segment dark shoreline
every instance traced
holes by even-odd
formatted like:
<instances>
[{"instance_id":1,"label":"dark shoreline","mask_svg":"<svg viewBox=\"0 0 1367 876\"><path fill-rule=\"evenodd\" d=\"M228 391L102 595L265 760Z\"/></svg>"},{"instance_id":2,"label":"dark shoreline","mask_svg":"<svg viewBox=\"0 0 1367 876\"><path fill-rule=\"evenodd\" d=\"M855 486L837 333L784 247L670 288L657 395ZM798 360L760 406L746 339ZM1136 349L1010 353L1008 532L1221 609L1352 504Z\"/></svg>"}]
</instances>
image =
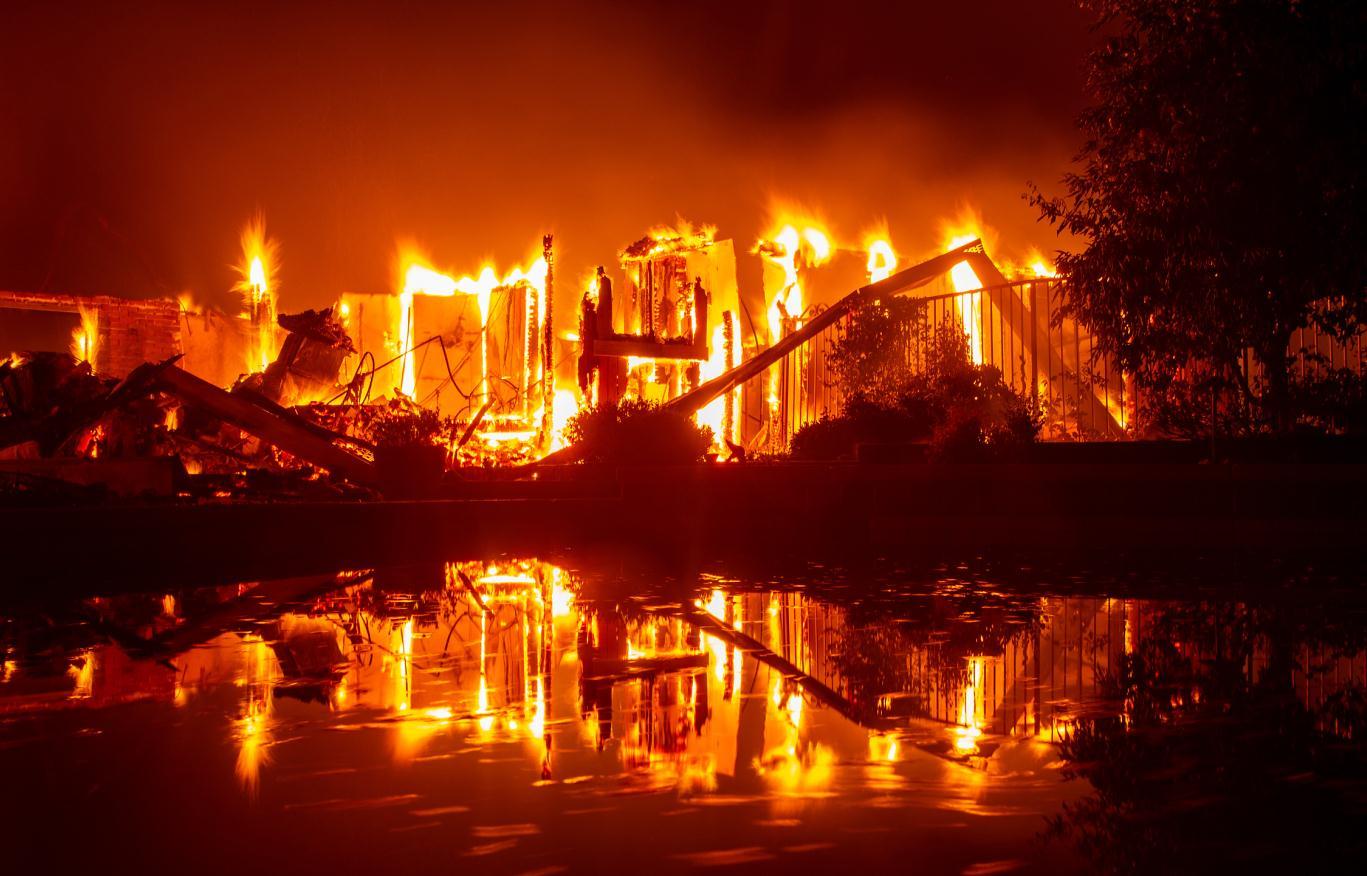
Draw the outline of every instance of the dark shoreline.
<instances>
[{"instance_id":1,"label":"dark shoreline","mask_svg":"<svg viewBox=\"0 0 1367 876\"><path fill-rule=\"evenodd\" d=\"M1178 550L1223 554L1303 552L1355 557L1367 541L1367 465L1024 464L918 465L751 463L740 465L614 468L571 466L544 469L536 480L466 482L456 488L464 497L406 501L307 501L186 505L169 502L112 502L93 506L0 507L0 556L5 557L4 591L41 590L191 577L223 581L402 563L516 554L544 556L609 549L697 562L717 556L859 554L947 556L1009 550L1056 556Z\"/></svg>"}]
</instances>

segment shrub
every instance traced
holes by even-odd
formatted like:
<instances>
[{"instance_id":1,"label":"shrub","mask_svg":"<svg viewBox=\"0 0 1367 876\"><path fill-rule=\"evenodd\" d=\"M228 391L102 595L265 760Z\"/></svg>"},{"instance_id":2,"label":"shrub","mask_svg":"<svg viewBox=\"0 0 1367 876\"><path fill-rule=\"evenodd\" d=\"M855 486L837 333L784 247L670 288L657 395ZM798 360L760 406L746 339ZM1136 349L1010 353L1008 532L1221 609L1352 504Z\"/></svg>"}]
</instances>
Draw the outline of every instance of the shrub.
<instances>
[{"instance_id":1,"label":"shrub","mask_svg":"<svg viewBox=\"0 0 1367 876\"><path fill-rule=\"evenodd\" d=\"M427 409L420 409L415 411L399 410L389 410L368 425L368 436L376 446L393 448L436 445L444 443L444 439L451 430L451 422L441 417L434 411Z\"/></svg>"},{"instance_id":2,"label":"shrub","mask_svg":"<svg viewBox=\"0 0 1367 876\"><path fill-rule=\"evenodd\" d=\"M697 425L691 418L645 401L627 400L615 405L602 405L585 408L571 418L565 432L567 440L581 449L583 461L616 464L673 464L701 462L712 445L713 437L710 428Z\"/></svg>"},{"instance_id":3,"label":"shrub","mask_svg":"<svg viewBox=\"0 0 1367 876\"><path fill-rule=\"evenodd\" d=\"M931 459L962 461L1015 456L1036 440L1043 420L1038 409L1006 385L998 368L971 362L967 336L953 324L912 325L919 368L909 367L904 343L891 358L885 352L897 331L907 331L906 309L878 308L859 314L837 342L831 358L840 365L834 369L850 389L839 416L818 421L799 430L792 442L792 455L797 459L826 460L853 456L856 444L927 442ZM886 362L890 373L875 377L866 372L880 362ZM869 342L883 346L884 352L852 350ZM859 322L883 325L859 328ZM857 378L867 382L848 383Z\"/></svg>"}]
</instances>

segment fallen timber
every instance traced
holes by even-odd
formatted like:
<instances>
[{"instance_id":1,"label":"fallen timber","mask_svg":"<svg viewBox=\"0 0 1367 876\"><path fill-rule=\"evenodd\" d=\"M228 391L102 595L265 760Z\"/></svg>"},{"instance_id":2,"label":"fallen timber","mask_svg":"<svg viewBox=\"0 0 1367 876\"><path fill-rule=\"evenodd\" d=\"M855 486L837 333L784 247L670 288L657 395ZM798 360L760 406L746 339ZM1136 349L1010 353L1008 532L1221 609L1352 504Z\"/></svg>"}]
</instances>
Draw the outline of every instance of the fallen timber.
<instances>
[{"instance_id":1,"label":"fallen timber","mask_svg":"<svg viewBox=\"0 0 1367 876\"><path fill-rule=\"evenodd\" d=\"M362 486L377 487L380 481L374 464L339 446L340 437L309 423L263 398L252 398L243 393L230 393L169 363L151 367L141 378L153 386L175 395L187 403L202 408L223 420L299 458Z\"/></svg>"}]
</instances>

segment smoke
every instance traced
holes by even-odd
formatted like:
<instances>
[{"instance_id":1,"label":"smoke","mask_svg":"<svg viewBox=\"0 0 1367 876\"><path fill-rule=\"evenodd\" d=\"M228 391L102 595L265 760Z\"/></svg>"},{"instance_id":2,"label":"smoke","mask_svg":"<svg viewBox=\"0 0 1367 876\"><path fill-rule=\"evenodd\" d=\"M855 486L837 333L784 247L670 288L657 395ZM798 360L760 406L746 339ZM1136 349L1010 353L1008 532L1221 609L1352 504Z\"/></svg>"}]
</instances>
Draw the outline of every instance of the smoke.
<instances>
[{"instance_id":1,"label":"smoke","mask_svg":"<svg viewBox=\"0 0 1367 876\"><path fill-rule=\"evenodd\" d=\"M753 4L508 4L471 10L389 3L371 6L234 4L220 8L47 4L12 9L0 47L0 131L0 287L144 296L192 292L200 300L232 309L238 230L259 208L280 245L282 308L323 307L344 291L389 290L396 240L416 239L439 268L473 274L487 261L503 270L538 253L542 233L556 234L559 275L568 286L651 226L680 216L711 223L745 250L763 230L774 199L794 199L822 211L840 243L858 244L862 231L885 222L899 251L914 258L937 248L939 221L969 203L998 231L1007 256L1054 242L1020 198L1028 179L1052 185L1077 145L1069 122L1081 103L1085 23L1071 3L985 3L961 12L776 2Z\"/></svg>"}]
</instances>

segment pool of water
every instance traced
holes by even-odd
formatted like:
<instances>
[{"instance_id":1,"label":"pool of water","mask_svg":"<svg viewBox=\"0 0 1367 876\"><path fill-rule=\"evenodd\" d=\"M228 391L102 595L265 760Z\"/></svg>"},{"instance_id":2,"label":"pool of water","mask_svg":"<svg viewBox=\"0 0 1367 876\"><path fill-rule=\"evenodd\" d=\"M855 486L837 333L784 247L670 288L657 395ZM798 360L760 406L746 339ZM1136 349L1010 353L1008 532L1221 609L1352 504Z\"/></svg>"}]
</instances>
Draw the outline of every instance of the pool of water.
<instances>
[{"instance_id":1,"label":"pool of water","mask_svg":"<svg viewBox=\"0 0 1367 876\"><path fill-rule=\"evenodd\" d=\"M11 857L59 872L80 865L127 873L370 870L536 873L717 868L800 871L846 867L964 873L1158 869L1362 859L1367 605L1357 573L1259 563L1246 573L1213 563L1105 571L1022 564L789 564L763 572L719 565L679 574L618 564L505 558L54 601L29 598L0 608L0 834Z\"/></svg>"}]
</instances>

